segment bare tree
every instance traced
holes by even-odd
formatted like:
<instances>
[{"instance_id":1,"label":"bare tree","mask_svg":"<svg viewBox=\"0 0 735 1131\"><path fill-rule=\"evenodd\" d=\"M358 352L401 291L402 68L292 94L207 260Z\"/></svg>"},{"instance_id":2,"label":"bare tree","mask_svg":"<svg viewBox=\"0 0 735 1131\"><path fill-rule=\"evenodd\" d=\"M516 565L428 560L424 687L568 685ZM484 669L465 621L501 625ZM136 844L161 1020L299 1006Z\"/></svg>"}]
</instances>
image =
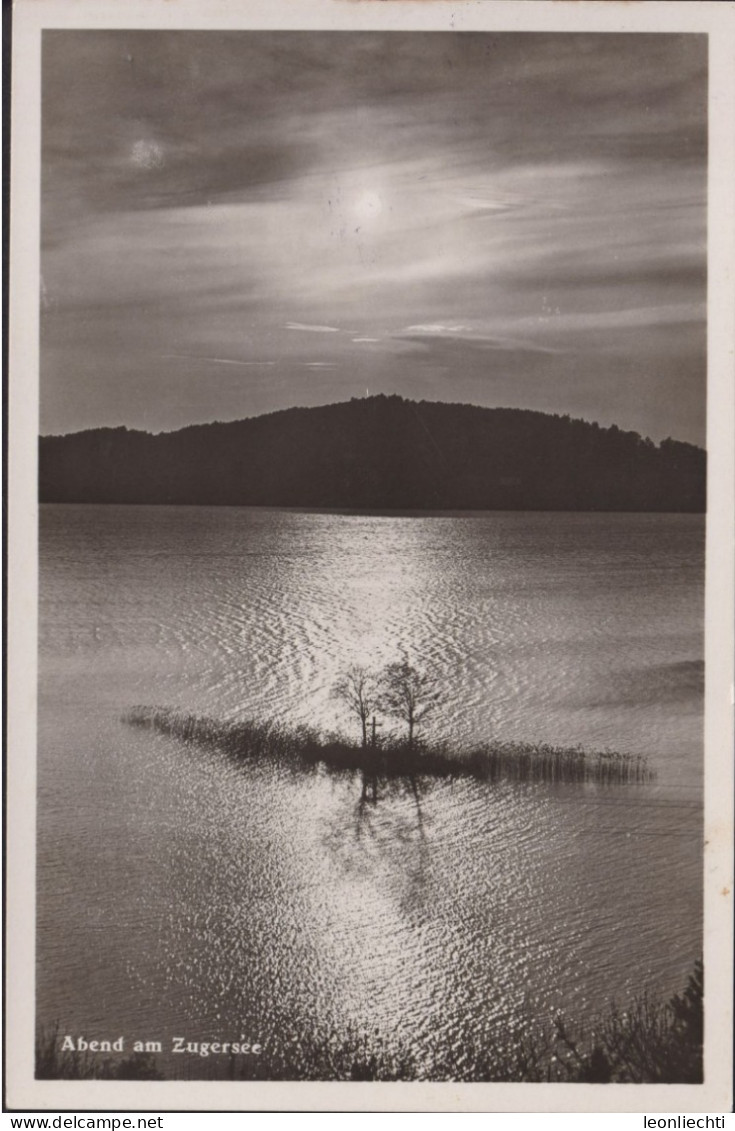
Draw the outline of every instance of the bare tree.
<instances>
[{"instance_id":1,"label":"bare tree","mask_svg":"<svg viewBox=\"0 0 735 1131\"><path fill-rule=\"evenodd\" d=\"M367 726L370 715L374 713L378 704L378 688L376 678L370 670L361 665L350 666L343 675L339 677L332 688L332 697L341 700L352 715L360 720L362 735L362 745L365 749L368 744Z\"/></svg>"},{"instance_id":2,"label":"bare tree","mask_svg":"<svg viewBox=\"0 0 735 1131\"><path fill-rule=\"evenodd\" d=\"M413 750L415 729L418 725L435 706L439 697L434 678L428 674L413 666L405 655L403 659L390 664L383 670L380 682L381 690L379 701L386 713L404 722L408 728L408 748Z\"/></svg>"}]
</instances>

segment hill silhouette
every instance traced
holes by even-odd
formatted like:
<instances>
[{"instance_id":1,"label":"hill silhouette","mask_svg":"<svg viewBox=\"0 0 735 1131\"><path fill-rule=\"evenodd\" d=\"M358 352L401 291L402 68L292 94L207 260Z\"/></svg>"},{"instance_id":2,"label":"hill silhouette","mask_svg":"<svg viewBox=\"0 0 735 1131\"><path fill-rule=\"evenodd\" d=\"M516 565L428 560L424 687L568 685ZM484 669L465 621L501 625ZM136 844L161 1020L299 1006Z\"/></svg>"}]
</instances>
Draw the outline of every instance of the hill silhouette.
<instances>
[{"instance_id":1,"label":"hill silhouette","mask_svg":"<svg viewBox=\"0 0 735 1131\"><path fill-rule=\"evenodd\" d=\"M122 427L94 429L64 436L47 436L40 439L39 493L42 502L256 505L357 509L450 509L698 511L705 510L706 454L701 448L667 438L659 446L631 431L533 411L409 400L381 395L313 408L293 408L235 422L202 424L155 435Z\"/></svg>"}]
</instances>

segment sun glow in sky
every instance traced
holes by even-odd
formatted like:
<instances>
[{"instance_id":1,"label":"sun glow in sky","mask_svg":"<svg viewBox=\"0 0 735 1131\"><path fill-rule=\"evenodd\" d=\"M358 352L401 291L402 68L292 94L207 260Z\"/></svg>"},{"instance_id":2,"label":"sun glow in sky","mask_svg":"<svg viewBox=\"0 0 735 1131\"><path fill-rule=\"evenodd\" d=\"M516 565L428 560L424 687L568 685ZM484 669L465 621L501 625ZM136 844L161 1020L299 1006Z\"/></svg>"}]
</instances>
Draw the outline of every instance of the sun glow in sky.
<instances>
[{"instance_id":1,"label":"sun glow in sky","mask_svg":"<svg viewBox=\"0 0 735 1131\"><path fill-rule=\"evenodd\" d=\"M157 430L364 395L365 390L429 399L524 407L585 417L660 437L703 441L705 365L706 36L341 33L337 52L329 33L245 32L50 31L44 34L41 407L43 432L121 423Z\"/></svg>"},{"instance_id":2,"label":"sun glow in sky","mask_svg":"<svg viewBox=\"0 0 735 1131\"><path fill-rule=\"evenodd\" d=\"M354 206L356 215L362 222L368 222L380 216L383 209L382 199L379 193L373 190L368 189L361 193L355 201Z\"/></svg>"}]
</instances>

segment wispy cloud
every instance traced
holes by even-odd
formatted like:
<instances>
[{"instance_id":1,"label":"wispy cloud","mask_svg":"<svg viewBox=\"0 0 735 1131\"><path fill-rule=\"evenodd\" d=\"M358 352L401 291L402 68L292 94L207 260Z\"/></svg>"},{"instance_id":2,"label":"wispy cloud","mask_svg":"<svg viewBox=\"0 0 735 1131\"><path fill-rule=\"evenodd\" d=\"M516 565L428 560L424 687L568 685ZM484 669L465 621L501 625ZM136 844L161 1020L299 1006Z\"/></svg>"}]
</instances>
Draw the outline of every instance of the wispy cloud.
<instances>
[{"instance_id":1,"label":"wispy cloud","mask_svg":"<svg viewBox=\"0 0 735 1131\"><path fill-rule=\"evenodd\" d=\"M447 356L460 347L466 357L471 353L482 355L497 353L513 354L517 358L527 354L566 355L573 351L573 346L553 346L543 341L535 340L531 335L513 338L501 336L477 335L470 336L454 335L407 334L402 336L403 341L414 345L423 351L429 349L436 358L438 350L448 351Z\"/></svg>"},{"instance_id":2,"label":"wispy cloud","mask_svg":"<svg viewBox=\"0 0 735 1131\"><path fill-rule=\"evenodd\" d=\"M407 327L404 332L408 334L449 335L455 335L469 331L469 327L462 324L448 324L432 323L430 324L420 324Z\"/></svg>"},{"instance_id":3,"label":"wispy cloud","mask_svg":"<svg viewBox=\"0 0 735 1131\"><path fill-rule=\"evenodd\" d=\"M325 333L338 333L339 329L334 327L322 325L313 325L294 322L290 322L286 324L286 329L298 331Z\"/></svg>"},{"instance_id":4,"label":"wispy cloud","mask_svg":"<svg viewBox=\"0 0 735 1131\"><path fill-rule=\"evenodd\" d=\"M275 361L247 360L242 360L190 354L168 353L158 355L165 358L188 360L198 362L204 362L241 367L250 367L275 366Z\"/></svg>"},{"instance_id":5,"label":"wispy cloud","mask_svg":"<svg viewBox=\"0 0 735 1131\"><path fill-rule=\"evenodd\" d=\"M706 319L706 306L702 303L682 303L654 306L630 308L618 310L602 310L585 313L556 313L533 318L518 319L514 324L515 328L526 328L541 334L548 333L594 332L600 330L653 327L702 322Z\"/></svg>"}]
</instances>

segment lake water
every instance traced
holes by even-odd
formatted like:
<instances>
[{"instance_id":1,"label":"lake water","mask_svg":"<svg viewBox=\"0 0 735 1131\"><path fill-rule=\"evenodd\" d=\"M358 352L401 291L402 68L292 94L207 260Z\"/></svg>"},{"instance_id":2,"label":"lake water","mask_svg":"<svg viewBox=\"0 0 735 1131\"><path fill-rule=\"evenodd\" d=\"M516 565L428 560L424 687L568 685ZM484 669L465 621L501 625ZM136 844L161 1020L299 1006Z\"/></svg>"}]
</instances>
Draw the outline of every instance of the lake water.
<instances>
[{"instance_id":1,"label":"lake water","mask_svg":"<svg viewBox=\"0 0 735 1131\"><path fill-rule=\"evenodd\" d=\"M466 515L375 516L228 508L42 507L40 610L37 1010L39 1023L90 1038L161 1040L166 1073L205 1077L226 1071L212 1059L168 1055L171 1039L259 1041L277 1060L308 1067L311 1045L356 1033L408 1057L418 1075L463 1074L478 1051L494 1054L524 1028L545 1026L557 1010L584 1021L646 989L666 997L682 988L701 947L701 809L704 520L690 515L485 513ZM438 677L442 697L426 731L461 744L496 737L646 754L659 774L655 784L616 787L436 781L417 800L408 792L384 790L376 807L359 808L359 783L321 773L287 773L270 765L236 766L223 754L124 725L120 717L133 705L164 705L225 720L256 717L356 731L329 692L337 676L353 661L379 666L399 657L401 648Z\"/></svg>"}]
</instances>

